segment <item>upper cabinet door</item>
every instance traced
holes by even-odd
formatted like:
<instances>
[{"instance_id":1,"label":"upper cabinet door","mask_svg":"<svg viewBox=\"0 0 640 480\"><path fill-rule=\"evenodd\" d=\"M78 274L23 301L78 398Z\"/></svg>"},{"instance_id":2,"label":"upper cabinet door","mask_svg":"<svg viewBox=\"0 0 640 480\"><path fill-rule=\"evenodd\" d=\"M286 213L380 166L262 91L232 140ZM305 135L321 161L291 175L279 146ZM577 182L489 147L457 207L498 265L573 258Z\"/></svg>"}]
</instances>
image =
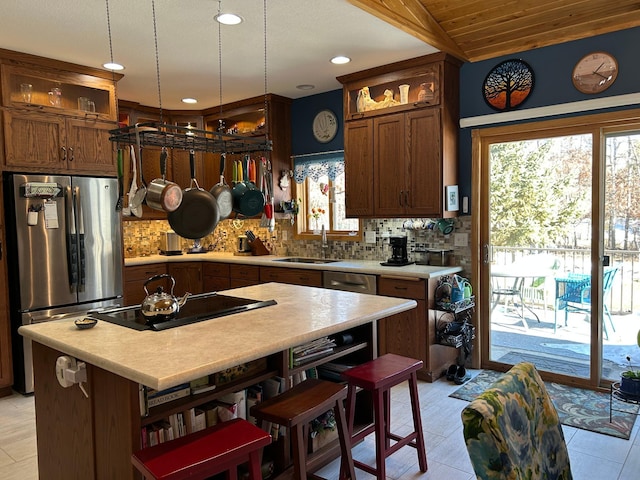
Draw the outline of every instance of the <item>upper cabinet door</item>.
<instances>
[{"instance_id":1,"label":"upper cabinet door","mask_svg":"<svg viewBox=\"0 0 640 480\"><path fill-rule=\"evenodd\" d=\"M405 180L407 173L405 139L405 113L400 113L386 116L378 117L373 120L374 130L374 167L375 177L379 180L374 183L375 199L375 214L381 217L399 215L404 215L411 194Z\"/></svg>"},{"instance_id":2,"label":"upper cabinet door","mask_svg":"<svg viewBox=\"0 0 640 480\"><path fill-rule=\"evenodd\" d=\"M115 128L114 122L105 122L89 119L85 120L79 119L68 119L67 124L67 162L69 170L76 170L106 174L115 173L117 169L115 153L115 144L109 140L109 130Z\"/></svg>"},{"instance_id":3,"label":"upper cabinet door","mask_svg":"<svg viewBox=\"0 0 640 480\"><path fill-rule=\"evenodd\" d=\"M4 122L5 150L5 165L9 167L31 167L41 169L49 169L55 171L66 169L66 154L63 149L65 136L65 118L31 111L18 111L6 110L3 112Z\"/></svg>"},{"instance_id":4,"label":"upper cabinet door","mask_svg":"<svg viewBox=\"0 0 640 480\"><path fill-rule=\"evenodd\" d=\"M373 145L373 121L369 119L345 123L345 191L346 217L352 217L372 216L374 213L373 209L374 201Z\"/></svg>"},{"instance_id":5,"label":"upper cabinet door","mask_svg":"<svg viewBox=\"0 0 640 480\"><path fill-rule=\"evenodd\" d=\"M411 112L407 114L407 143L408 147L407 158L407 188L409 192L407 211L411 216L426 217L433 215L441 215L443 211L444 190L440 187L443 183L442 172L442 155L440 113L439 109L425 109L420 111ZM433 185L438 187L427 187L427 185Z\"/></svg>"}]
</instances>

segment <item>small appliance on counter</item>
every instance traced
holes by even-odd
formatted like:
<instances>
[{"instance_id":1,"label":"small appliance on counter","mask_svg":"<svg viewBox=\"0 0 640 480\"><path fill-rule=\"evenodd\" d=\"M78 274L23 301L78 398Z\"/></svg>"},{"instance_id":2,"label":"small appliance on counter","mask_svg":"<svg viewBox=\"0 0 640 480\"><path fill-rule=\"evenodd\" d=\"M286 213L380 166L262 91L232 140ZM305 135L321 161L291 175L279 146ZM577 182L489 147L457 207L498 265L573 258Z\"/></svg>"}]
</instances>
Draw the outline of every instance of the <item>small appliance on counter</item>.
<instances>
[{"instance_id":1,"label":"small appliance on counter","mask_svg":"<svg viewBox=\"0 0 640 480\"><path fill-rule=\"evenodd\" d=\"M239 235L238 238L237 249L234 255L247 256L253 255L250 246L248 237L245 235Z\"/></svg>"},{"instance_id":2,"label":"small appliance on counter","mask_svg":"<svg viewBox=\"0 0 640 480\"><path fill-rule=\"evenodd\" d=\"M409 265L415 263L408 260L407 247L407 236L395 236L390 238L390 243L392 250L392 256L385 262L381 262L381 265L386 266L402 266Z\"/></svg>"},{"instance_id":3,"label":"small appliance on counter","mask_svg":"<svg viewBox=\"0 0 640 480\"><path fill-rule=\"evenodd\" d=\"M208 250L201 245L201 239L195 239L194 242L193 246L188 249L187 253L190 254L194 254L207 253Z\"/></svg>"},{"instance_id":4,"label":"small appliance on counter","mask_svg":"<svg viewBox=\"0 0 640 480\"><path fill-rule=\"evenodd\" d=\"M421 258L414 262L418 265L442 266L446 266L450 265L451 258L453 250L445 249L419 249L415 248L414 253L419 254Z\"/></svg>"},{"instance_id":5,"label":"small appliance on counter","mask_svg":"<svg viewBox=\"0 0 640 480\"><path fill-rule=\"evenodd\" d=\"M167 230L162 238L161 247L160 251L162 255L180 255L183 253L180 247L180 239L179 235L172 230Z\"/></svg>"}]
</instances>

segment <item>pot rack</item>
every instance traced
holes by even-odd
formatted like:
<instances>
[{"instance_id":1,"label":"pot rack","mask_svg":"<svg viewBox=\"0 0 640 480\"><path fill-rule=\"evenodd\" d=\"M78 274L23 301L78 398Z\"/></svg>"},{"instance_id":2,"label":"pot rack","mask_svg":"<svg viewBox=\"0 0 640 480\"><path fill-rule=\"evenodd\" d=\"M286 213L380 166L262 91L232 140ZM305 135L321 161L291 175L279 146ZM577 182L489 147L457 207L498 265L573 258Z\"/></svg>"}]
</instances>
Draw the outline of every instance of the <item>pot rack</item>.
<instances>
[{"instance_id":1,"label":"pot rack","mask_svg":"<svg viewBox=\"0 0 640 480\"><path fill-rule=\"evenodd\" d=\"M139 138L139 146L144 147L149 146L198 151L213 153L244 153L272 151L272 141L268 140L266 135L237 135L214 131L196 129L190 126L186 127L162 123L148 122L116 129L110 131L110 141L125 145L138 145L137 135Z\"/></svg>"}]
</instances>

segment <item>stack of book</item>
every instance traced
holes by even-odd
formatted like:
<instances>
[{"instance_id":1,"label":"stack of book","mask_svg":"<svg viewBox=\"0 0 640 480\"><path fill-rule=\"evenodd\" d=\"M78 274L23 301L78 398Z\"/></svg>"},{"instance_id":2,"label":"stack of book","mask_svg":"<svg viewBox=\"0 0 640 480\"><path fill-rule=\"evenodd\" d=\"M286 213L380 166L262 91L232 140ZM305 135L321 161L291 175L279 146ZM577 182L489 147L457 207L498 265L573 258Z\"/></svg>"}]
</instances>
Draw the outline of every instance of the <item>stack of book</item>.
<instances>
[{"instance_id":1,"label":"stack of book","mask_svg":"<svg viewBox=\"0 0 640 480\"><path fill-rule=\"evenodd\" d=\"M290 351L290 364L292 368L308 362L316 358L321 357L333 352L336 345L335 341L326 336L313 341L306 344L291 348Z\"/></svg>"}]
</instances>

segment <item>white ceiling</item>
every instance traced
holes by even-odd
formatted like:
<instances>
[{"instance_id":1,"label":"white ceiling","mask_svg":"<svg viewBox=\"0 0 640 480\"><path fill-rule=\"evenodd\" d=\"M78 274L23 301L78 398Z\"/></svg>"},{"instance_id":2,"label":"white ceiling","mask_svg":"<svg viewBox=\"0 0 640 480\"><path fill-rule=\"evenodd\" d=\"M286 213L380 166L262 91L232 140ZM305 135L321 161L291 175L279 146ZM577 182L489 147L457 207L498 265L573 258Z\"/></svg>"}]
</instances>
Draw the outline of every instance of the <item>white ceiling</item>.
<instances>
[{"instance_id":1,"label":"white ceiling","mask_svg":"<svg viewBox=\"0 0 640 480\"><path fill-rule=\"evenodd\" d=\"M347 0L267 0L267 90L293 99L341 88L335 77L368 68L435 52L434 48L350 4ZM109 6L114 61L125 64L124 77L118 84L118 98L156 107L159 103L153 24L152 0L6 0L2 0L2 25L0 29L0 48L13 50L98 68L110 58L107 21L107 1ZM213 19L219 8L218 0L155 0L162 107L169 109L199 109L219 105L218 24ZM222 26L221 35L222 56L222 104L264 94L264 19L263 0L222 0L222 11L233 11L245 19L239 26ZM351 57L352 63L339 66L330 63L328 59L339 54ZM200 102L194 106L185 105L180 98L196 97ZM301 84L314 84L316 89L304 91L295 88Z\"/></svg>"}]
</instances>

